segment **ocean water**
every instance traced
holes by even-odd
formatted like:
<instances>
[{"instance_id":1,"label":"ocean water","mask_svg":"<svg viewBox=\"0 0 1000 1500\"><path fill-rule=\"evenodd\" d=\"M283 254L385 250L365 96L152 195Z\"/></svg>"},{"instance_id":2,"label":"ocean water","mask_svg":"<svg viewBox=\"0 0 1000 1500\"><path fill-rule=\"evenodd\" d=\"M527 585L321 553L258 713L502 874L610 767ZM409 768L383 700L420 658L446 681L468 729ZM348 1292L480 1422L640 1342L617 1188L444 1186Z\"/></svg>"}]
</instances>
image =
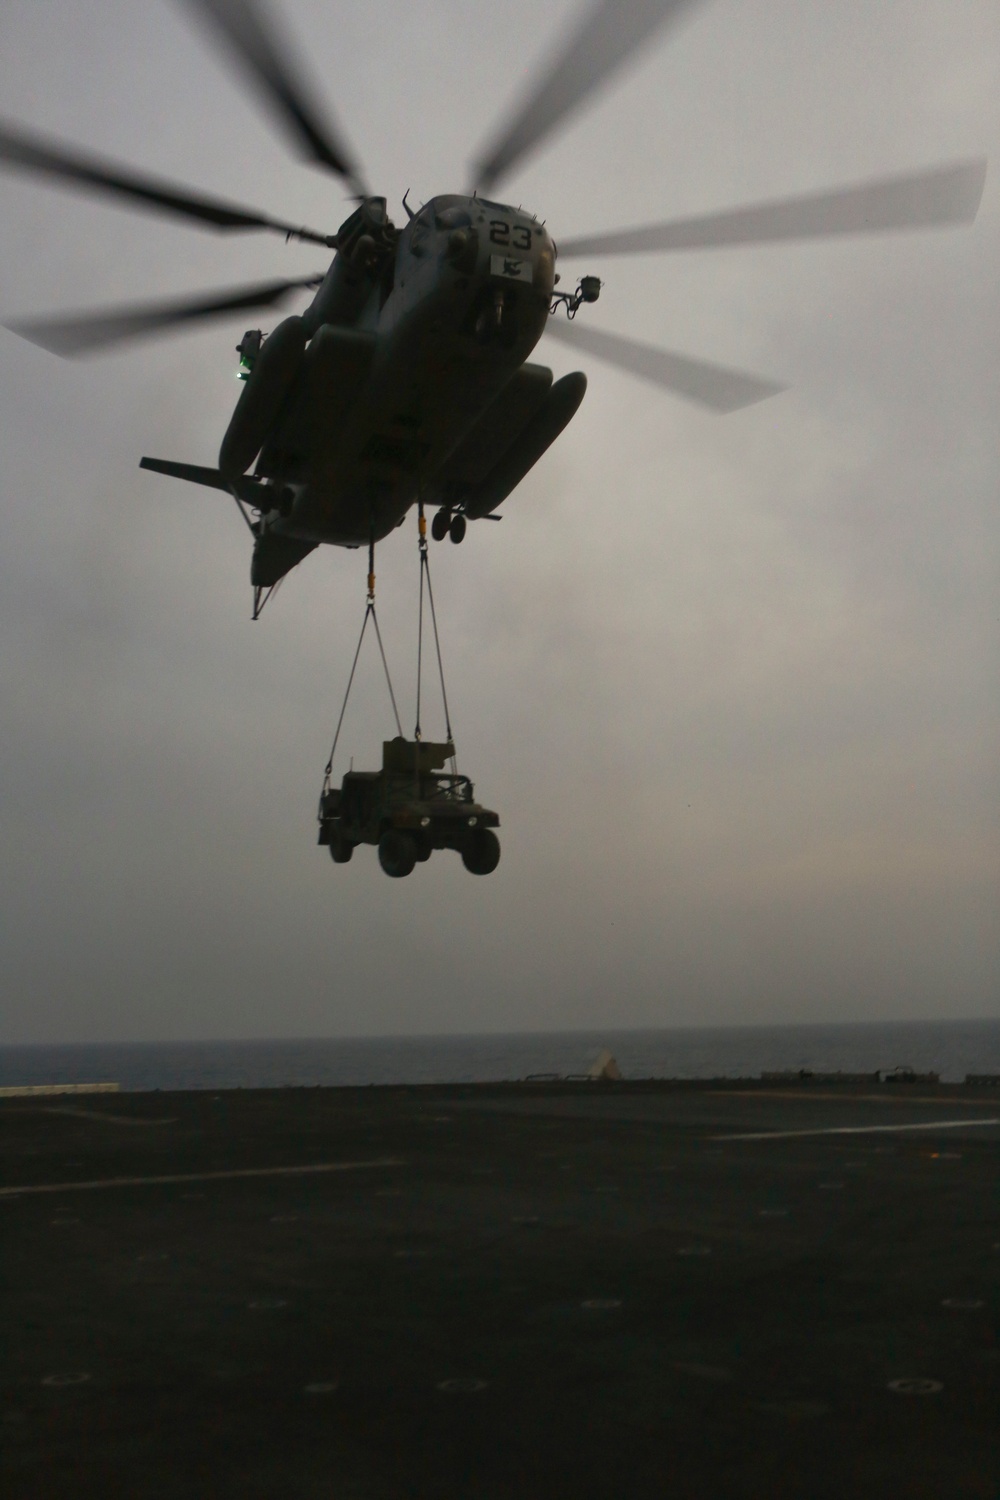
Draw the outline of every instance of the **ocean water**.
<instances>
[{"instance_id":1,"label":"ocean water","mask_svg":"<svg viewBox=\"0 0 1000 1500\"><path fill-rule=\"evenodd\" d=\"M962 1080L967 1073L1000 1073L1000 1020L830 1025L326 1039L0 1047L0 1085L117 1081L126 1090L482 1082L521 1079L534 1072L577 1073L585 1071L603 1047L610 1049L627 1078L751 1078L769 1070L806 1068L816 1071L872 1072L901 1065L938 1073L946 1080Z\"/></svg>"}]
</instances>

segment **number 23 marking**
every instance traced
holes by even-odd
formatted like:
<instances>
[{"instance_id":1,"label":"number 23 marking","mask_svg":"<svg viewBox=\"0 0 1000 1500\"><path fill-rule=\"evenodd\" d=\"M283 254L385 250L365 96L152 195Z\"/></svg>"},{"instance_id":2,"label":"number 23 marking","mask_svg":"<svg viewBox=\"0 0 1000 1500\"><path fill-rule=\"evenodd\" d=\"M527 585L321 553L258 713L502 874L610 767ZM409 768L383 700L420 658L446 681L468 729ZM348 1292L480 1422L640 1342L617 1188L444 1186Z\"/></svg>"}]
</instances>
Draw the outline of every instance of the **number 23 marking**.
<instances>
[{"instance_id":1,"label":"number 23 marking","mask_svg":"<svg viewBox=\"0 0 1000 1500\"><path fill-rule=\"evenodd\" d=\"M522 251L530 251L531 245L531 230L526 226L513 226L513 238L511 239L511 227L505 221L493 220L490 224L490 238L491 242L503 247L510 245L515 249Z\"/></svg>"}]
</instances>

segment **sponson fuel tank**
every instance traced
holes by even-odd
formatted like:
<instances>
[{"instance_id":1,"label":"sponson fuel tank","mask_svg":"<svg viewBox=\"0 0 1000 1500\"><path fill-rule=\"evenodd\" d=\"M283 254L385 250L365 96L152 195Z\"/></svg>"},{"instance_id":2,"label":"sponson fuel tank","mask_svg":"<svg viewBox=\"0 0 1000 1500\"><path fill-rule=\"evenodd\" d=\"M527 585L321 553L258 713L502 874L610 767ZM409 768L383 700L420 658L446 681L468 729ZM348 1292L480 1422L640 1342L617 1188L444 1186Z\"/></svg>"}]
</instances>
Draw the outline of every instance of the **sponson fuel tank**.
<instances>
[{"instance_id":1,"label":"sponson fuel tank","mask_svg":"<svg viewBox=\"0 0 1000 1500\"><path fill-rule=\"evenodd\" d=\"M307 339L306 325L302 317L290 316L278 325L264 342L234 412L220 449L219 470L225 479L232 481L245 473L257 456L302 363Z\"/></svg>"},{"instance_id":2,"label":"sponson fuel tank","mask_svg":"<svg viewBox=\"0 0 1000 1500\"><path fill-rule=\"evenodd\" d=\"M472 491L465 501L465 512L469 519L481 518L494 510L514 489L562 431L578 410L587 388L587 379L583 372L574 372L563 377L554 384L537 411L483 482Z\"/></svg>"}]
</instances>

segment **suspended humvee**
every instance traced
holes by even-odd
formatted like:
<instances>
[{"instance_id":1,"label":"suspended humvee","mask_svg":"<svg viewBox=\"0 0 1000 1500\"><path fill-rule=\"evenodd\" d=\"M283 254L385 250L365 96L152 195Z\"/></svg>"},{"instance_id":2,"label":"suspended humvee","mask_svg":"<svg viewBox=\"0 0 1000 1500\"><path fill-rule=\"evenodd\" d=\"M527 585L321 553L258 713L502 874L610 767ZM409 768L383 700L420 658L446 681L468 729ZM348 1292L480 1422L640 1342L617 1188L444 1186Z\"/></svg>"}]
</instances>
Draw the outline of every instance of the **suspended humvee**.
<instances>
[{"instance_id":1,"label":"suspended humvee","mask_svg":"<svg viewBox=\"0 0 1000 1500\"><path fill-rule=\"evenodd\" d=\"M339 787L325 787L319 802L319 844L328 846L334 863L347 863L359 843L377 845L380 865L387 875L397 878L409 875L418 861L426 861L434 850L455 849L469 872L482 875L494 871L500 859L500 843L493 829L499 826L498 814L475 801L473 785L467 776L442 769L455 752L454 744L407 740L401 736L383 743L383 764L381 772L348 771Z\"/></svg>"}]
</instances>

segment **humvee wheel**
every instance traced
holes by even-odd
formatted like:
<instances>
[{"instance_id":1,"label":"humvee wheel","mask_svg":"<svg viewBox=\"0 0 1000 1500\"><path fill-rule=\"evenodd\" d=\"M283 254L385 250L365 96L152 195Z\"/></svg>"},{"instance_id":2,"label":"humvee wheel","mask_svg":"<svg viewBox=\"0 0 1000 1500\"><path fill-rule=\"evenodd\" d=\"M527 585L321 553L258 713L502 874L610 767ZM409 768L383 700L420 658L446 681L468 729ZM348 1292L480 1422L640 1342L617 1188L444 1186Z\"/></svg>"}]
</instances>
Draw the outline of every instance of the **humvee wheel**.
<instances>
[{"instance_id":1,"label":"humvee wheel","mask_svg":"<svg viewBox=\"0 0 1000 1500\"><path fill-rule=\"evenodd\" d=\"M340 864L350 862L354 851L354 845L338 831L334 831L331 835L331 840L329 846L331 857L334 863Z\"/></svg>"},{"instance_id":2,"label":"humvee wheel","mask_svg":"<svg viewBox=\"0 0 1000 1500\"><path fill-rule=\"evenodd\" d=\"M431 535L437 541L442 541L448 533L451 519L451 514L447 507L443 507L436 512L431 523Z\"/></svg>"},{"instance_id":3,"label":"humvee wheel","mask_svg":"<svg viewBox=\"0 0 1000 1500\"><path fill-rule=\"evenodd\" d=\"M459 513L451 517L449 529L450 540L456 545L461 543L465 537L467 526L466 518L463 514Z\"/></svg>"},{"instance_id":4,"label":"humvee wheel","mask_svg":"<svg viewBox=\"0 0 1000 1500\"><path fill-rule=\"evenodd\" d=\"M381 867L388 876L395 878L405 877L412 872L417 858L417 846L411 835L397 829L388 829L381 836L378 847L378 856Z\"/></svg>"},{"instance_id":5,"label":"humvee wheel","mask_svg":"<svg viewBox=\"0 0 1000 1500\"><path fill-rule=\"evenodd\" d=\"M499 840L492 830L481 828L476 830L469 842L461 851L461 856L464 866L469 872L479 875L491 874L499 863L501 851Z\"/></svg>"}]
</instances>

